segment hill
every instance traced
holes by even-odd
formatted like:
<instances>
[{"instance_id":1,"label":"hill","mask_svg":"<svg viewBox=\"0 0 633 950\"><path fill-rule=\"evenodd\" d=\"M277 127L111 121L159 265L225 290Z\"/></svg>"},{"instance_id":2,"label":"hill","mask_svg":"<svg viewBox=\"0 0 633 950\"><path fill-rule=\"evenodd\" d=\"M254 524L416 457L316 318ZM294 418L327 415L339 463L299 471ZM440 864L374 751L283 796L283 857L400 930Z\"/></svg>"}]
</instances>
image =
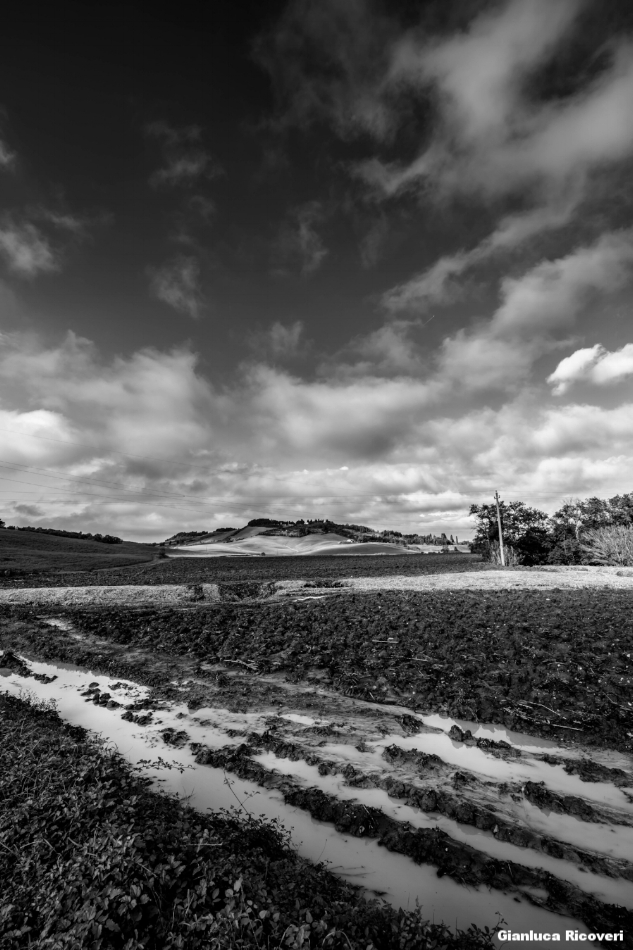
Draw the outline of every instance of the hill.
<instances>
[{"instance_id":1,"label":"hill","mask_svg":"<svg viewBox=\"0 0 633 950\"><path fill-rule=\"evenodd\" d=\"M156 557L156 548L150 545L124 541L116 544L105 544L99 541L80 539L27 530L15 530L0 527L0 573L7 575L38 572L85 571L101 570L148 562Z\"/></svg>"},{"instance_id":2,"label":"hill","mask_svg":"<svg viewBox=\"0 0 633 950\"><path fill-rule=\"evenodd\" d=\"M393 545L401 549L409 546L439 548L458 544L458 540L444 534L437 536L432 534L422 535L414 533L406 534L390 529L379 531L364 525L350 524L340 524L327 519L288 521L263 518L252 519L244 528L221 528L211 532L198 531L180 532L165 541L164 545L184 547L233 543L255 538L314 539L314 536L321 536L321 540L333 546L343 543L381 545L382 553L393 553L384 545Z\"/></svg>"},{"instance_id":3,"label":"hill","mask_svg":"<svg viewBox=\"0 0 633 950\"><path fill-rule=\"evenodd\" d=\"M179 533L163 543L179 556L233 556L277 556L324 555L329 556L418 554L457 550L456 539L442 536L409 534L388 530L378 531L363 525L335 523L327 519L281 521L265 518L258 518L250 521L245 527L237 529L223 528L210 533L198 532ZM461 544L460 553L469 552L469 546Z\"/></svg>"}]
</instances>

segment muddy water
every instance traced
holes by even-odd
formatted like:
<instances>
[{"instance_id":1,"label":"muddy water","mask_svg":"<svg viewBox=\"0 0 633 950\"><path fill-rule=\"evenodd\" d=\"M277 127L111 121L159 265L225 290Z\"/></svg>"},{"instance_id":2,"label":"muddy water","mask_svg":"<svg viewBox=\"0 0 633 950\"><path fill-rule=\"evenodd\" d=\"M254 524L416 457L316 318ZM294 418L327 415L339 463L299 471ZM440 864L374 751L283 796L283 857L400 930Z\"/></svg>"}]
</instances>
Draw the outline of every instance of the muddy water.
<instances>
[{"instance_id":1,"label":"muddy water","mask_svg":"<svg viewBox=\"0 0 633 950\"><path fill-rule=\"evenodd\" d=\"M409 750L413 749L439 755L445 762L503 782L544 782L551 790L609 805L628 813L633 819L633 805L619 788L607 783L592 783L582 782L578 775L568 775L560 765L554 766L533 758L522 758L508 761L476 747L452 739L446 734L433 733L404 737L392 735L372 744L378 749L394 744Z\"/></svg>"},{"instance_id":2,"label":"muddy water","mask_svg":"<svg viewBox=\"0 0 633 950\"><path fill-rule=\"evenodd\" d=\"M145 698L149 690L132 682L118 679L124 685L113 691L111 678L64 664L28 663L33 672L58 676L48 685L12 673L0 680L0 688L15 694L25 688L43 699L55 699L63 719L99 733L133 764L141 764L148 775L170 793L186 797L199 810L236 806L282 821L292 832L292 840L299 853L315 861L326 861L338 875L364 887L368 892L379 893L396 906L411 907L419 900L426 916L464 929L471 923L494 926L498 912L513 930L561 933L563 943L566 928L588 933L583 925L494 890L483 888L466 888L446 877L439 879L433 867L416 865L404 856L388 852L369 839L359 839L338 832L304 812L286 805L279 793L263 789L212 768L194 763L190 749L166 747L159 732L167 727L186 729L190 740L217 748L242 741L226 736L225 727L252 729L262 718L258 713L232 714L225 710L201 709L192 717L183 703L153 712L153 723L144 728L121 719L120 710L108 710L88 702L78 694L92 681L123 703ZM318 786L340 797L381 808L385 813L418 827L438 825L454 837L496 856L517 860L521 863L543 862L544 856L535 853L526 859L527 851L494 840L491 836L443 818L434 818L396 802L379 789L351 789L332 776L320 776L317 769L302 762L289 762L266 752L257 758L265 765L286 772L307 785ZM548 869L606 900L632 906L632 885L582 873L566 862L548 858ZM429 738L441 744L443 759L449 745L457 751L484 753L451 741L446 735L412 736L413 742ZM311 717L288 713L283 718L305 726L315 722ZM349 760L368 755L351 747L337 746L337 755L349 750ZM185 770L169 769L146 762L159 757ZM384 740L385 746L398 739L400 745L411 740L391 736ZM370 755L384 766L379 747ZM557 823L566 816L555 816Z\"/></svg>"},{"instance_id":3,"label":"muddy water","mask_svg":"<svg viewBox=\"0 0 633 950\"><path fill-rule=\"evenodd\" d=\"M267 768L304 780L306 786L316 786L342 800L353 800L370 807L378 808L385 814L396 820L409 823L416 828L439 828L454 838L497 858L532 867L540 867L559 877L572 882L589 894L596 896L606 903L615 903L633 909L633 886L629 881L608 878L582 871L570 862L497 840L492 834L459 823L443 816L424 813L391 798L381 789L362 789L346 786L342 777L337 775L321 775L316 766L310 766L306 762L280 758L271 752L263 752L252 757ZM605 835L604 825L601 833ZM615 834L614 829L607 829Z\"/></svg>"}]
</instances>

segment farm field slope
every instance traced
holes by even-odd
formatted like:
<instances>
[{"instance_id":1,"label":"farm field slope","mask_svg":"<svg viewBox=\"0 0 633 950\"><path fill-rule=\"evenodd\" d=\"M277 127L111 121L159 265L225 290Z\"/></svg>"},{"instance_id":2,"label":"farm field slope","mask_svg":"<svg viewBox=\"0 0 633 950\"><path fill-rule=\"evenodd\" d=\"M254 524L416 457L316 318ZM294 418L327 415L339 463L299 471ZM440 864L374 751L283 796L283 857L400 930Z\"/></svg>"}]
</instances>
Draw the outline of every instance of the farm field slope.
<instances>
[{"instance_id":1,"label":"farm field slope","mask_svg":"<svg viewBox=\"0 0 633 950\"><path fill-rule=\"evenodd\" d=\"M40 532L4 529L0 528L0 577L7 572L13 573L34 572L89 571L147 563L156 557L156 549L149 545L125 541L119 544L109 544L96 541L71 538Z\"/></svg>"},{"instance_id":2,"label":"farm field slope","mask_svg":"<svg viewBox=\"0 0 633 950\"><path fill-rule=\"evenodd\" d=\"M405 554L387 557L369 557L361 556L333 557L316 553L309 557L297 556L262 558L249 557L168 557L149 563L105 570L95 574L44 574L40 576L13 578L0 573L0 587L93 586L187 584L247 580L259 581L308 580L315 577L335 579L350 577L388 577L396 575L423 576L469 571L495 571L492 566L482 561L479 555L459 554L410 556Z\"/></svg>"}]
</instances>

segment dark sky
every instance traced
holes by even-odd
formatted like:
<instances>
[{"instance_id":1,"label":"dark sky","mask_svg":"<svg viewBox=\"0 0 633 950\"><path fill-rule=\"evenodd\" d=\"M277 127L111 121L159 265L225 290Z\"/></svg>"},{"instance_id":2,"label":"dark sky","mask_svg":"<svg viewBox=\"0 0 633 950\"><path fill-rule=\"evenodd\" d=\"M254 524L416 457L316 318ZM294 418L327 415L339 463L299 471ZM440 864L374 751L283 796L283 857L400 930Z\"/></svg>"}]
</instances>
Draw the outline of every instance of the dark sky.
<instances>
[{"instance_id":1,"label":"dark sky","mask_svg":"<svg viewBox=\"0 0 633 950\"><path fill-rule=\"evenodd\" d=\"M164 12L152 4L24 4L6 14L0 45L0 423L5 521L110 530L141 538L269 513L308 517L314 508L331 517L384 526L469 533L468 506L495 491L553 510L569 496L629 491L633 357L631 338L631 162L633 143L633 16L616 0L372 2L368 0L293 0L285 2L183 4Z\"/></svg>"}]
</instances>

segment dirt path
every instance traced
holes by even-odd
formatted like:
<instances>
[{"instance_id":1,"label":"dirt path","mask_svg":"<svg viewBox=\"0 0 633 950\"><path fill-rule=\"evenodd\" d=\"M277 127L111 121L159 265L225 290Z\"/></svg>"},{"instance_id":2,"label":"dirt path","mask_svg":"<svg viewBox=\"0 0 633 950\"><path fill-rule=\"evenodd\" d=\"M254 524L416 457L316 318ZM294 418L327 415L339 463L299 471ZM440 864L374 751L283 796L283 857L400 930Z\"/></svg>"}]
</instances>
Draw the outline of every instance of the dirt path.
<instances>
[{"instance_id":1,"label":"dirt path","mask_svg":"<svg viewBox=\"0 0 633 950\"><path fill-rule=\"evenodd\" d=\"M561 588L584 589L607 588L633 591L633 570L613 567L557 567L475 571L440 574L402 575L378 577L359 577L342 579L345 585L342 591L402 590L421 591L451 590L548 589ZM95 586L91 587L28 588L0 590L0 604L43 604L64 606L113 605L140 606L171 606L219 599L218 585L214 584L196 585ZM314 591L305 588L305 581L290 580L277 582L278 597L286 598L300 594L312 597L323 596L324 590Z\"/></svg>"},{"instance_id":2,"label":"dirt path","mask_svg":"<svg viewBox=\"0 0 633 950\"><path fill-rule=\"evenodd\" d=\"M614 567L553 567L527 568L417 576L396 576L381 578L355 578L350 583L353 588L361 590L413 590L418 591L448 589L496 590L501 589L558 588L587 589L602 588L633 590L633 569L622 569Z\"/></svg>"}]
</instances>

